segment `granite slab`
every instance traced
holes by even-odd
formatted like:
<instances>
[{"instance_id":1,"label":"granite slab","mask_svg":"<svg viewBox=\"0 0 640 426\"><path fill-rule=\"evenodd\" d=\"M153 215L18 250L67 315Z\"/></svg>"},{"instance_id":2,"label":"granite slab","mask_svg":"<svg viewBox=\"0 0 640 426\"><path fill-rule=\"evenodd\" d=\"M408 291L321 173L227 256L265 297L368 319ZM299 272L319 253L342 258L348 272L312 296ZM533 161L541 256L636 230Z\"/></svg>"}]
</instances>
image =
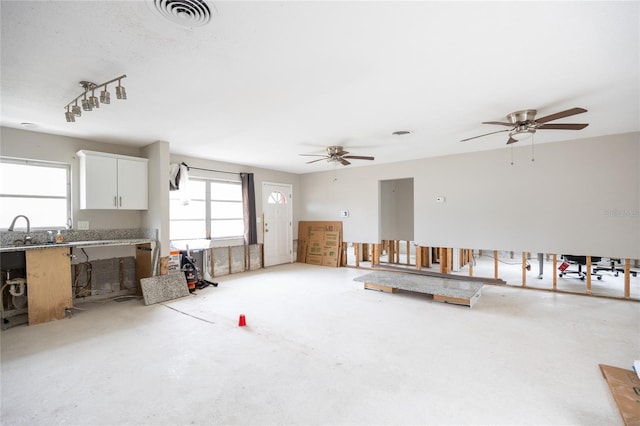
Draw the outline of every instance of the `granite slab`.
<instances>
[{"instance_id":1,"label":"granite slab","mask_svg":"<svg viewBox=\"0 0 640 426\"><path fill-rule=\"evenodd\" d=\"M153 304L188 296L190 295L185 275L182 273L177 274L173 274L157 276L146 278L142 278L140 281L145 305Z\"/></svg>"},{"instance_id":2,"label":"granite slab","mask_svg":"<svg viewBox=\"0 0 640 426\"><path fill-rule=\"evenodd\" d=\"M472 281L467 281L407 273L380 271L376 271L354 278L354 280L365 283L365 288L393 292L396 290L401 290L429 294L434 295L434 300L451 303L460 304L471 306L479 299L483 283Z\"/></svg>"}]
</instances>

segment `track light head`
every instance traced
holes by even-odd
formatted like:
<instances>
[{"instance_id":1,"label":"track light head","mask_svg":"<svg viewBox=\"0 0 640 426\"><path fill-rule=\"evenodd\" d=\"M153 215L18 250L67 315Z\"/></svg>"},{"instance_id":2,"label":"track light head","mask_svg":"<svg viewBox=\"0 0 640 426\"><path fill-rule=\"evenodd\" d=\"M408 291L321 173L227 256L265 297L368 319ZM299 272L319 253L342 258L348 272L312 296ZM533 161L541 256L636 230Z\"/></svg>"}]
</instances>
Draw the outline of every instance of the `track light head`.
<instances>
[{"instance_id":1,"label":"track light head","mask_svg":"<svg viewBox=\"0 0 640 426\"><path fill-rule=\"evenodd\" d=\"M107 90L106 85L104 90L100 92L100 102L104 104L110 104L110 94Z\"/></svg>"},{"instance_id":2,"label":"track light head","mask_svg":"<svg viewBox=\"0 0 640 426\"><path fill-rule=\"evenodd\" d=\"M85 111L92 111L92 105L90 101L86 98L86 94L85 93L85 97L82 101L82 109Z\"/></svg>"},{"instance_id":3,"label":"track light head","mask_svg":"<svg viewBox=\"0 0 640 426\"><path fill-rule=\"evenodd\" d=\"M77 99L75 104L71 109L71 110L74 116L79 117L81 116L82 112L81 108L77 105Z\"/></svg>"},{"instance_id":4,"label":"track light head","mask_svg":"<svg viewBox=\"0 0 640 426\"><path fill-rule=\"evenodd\" d=\"M116 88L116 95L117 99L126 100L127 98L125 87L120 85L120 82L118 82L118 86Z\"/></svg>"},{"instance_id":5,"label":"track light head","mask_svg":"<svg viewBox=\"0 0 640 426\"><path fill-rule=\"evenodd\" d=\"M67 110L65 113L65 117L67 122L75 122L75 117L74 113L69 110L69 106L67 106Z\"/></svg>"},{"instance_id":6,"label":"track light head","mask_svg":"<svg viewBox=\"0 0 640 426\"><path fill-rule=\"evenodd\" d=\"M89 97L89 101L92 107L94 108L98 108L100 107L100 103L98 99L92 91L92 95L93 96Z\"/></svg>"}]
</instances>

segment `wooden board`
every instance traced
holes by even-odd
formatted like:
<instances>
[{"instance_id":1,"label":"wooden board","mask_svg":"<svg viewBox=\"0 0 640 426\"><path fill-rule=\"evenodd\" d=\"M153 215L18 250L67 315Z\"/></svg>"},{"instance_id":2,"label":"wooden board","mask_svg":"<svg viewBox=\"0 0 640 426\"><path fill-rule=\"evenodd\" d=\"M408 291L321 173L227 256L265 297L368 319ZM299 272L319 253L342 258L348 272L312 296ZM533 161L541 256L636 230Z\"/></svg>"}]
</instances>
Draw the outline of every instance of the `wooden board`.
<instances>
[{"instance_id":1,"label":"wooden board","mask_svg":"<svg viewBox=\"0 0 640 426\"><path fill-rule=\"evenodd\" d=\"M152 251L150 243L136 244L136 271L137 293L138 296L142 296L141 279L150 277L152 274L152 261L151 257Z\"/></svg>"},{"instance_id":2,"label":"wooden board","mask_svg":"<svg viewBox=\"0 0 640 426\"><path fill-rule=\"evenodd\" d=\"M472 296L468 297L459 297L461 298L446 296L439 295L437 294L433 294L434 300L446 303L457 304L472 307L477 301L480 297L480 292L478 292Z\"/></svg>"},{"instance_id":3,"label":"wooden board","mask_svg":"<svg viewBox=\"0 0 640 426\"><path fill-rule=\"evenodd\" d=\"M28 314L29 326L57 319L65 319L65 309L73 308L70 263L70 247L56 247L39 250L29 250L25 251L27 270L27 284Z\"/></svg>"},{"instance_id":4,"label":"wooden board","mask_svg":"<svg viewBox=\"0 0 640 426\"><path fill-rule=\"evenodd\" d=\"M364 284L364 288L366 289L370 289L379 290L384 292L393 293L397 292L397 289L389 286L382 285L371 283L365 282Z\"/></svg>"}]
</instances>

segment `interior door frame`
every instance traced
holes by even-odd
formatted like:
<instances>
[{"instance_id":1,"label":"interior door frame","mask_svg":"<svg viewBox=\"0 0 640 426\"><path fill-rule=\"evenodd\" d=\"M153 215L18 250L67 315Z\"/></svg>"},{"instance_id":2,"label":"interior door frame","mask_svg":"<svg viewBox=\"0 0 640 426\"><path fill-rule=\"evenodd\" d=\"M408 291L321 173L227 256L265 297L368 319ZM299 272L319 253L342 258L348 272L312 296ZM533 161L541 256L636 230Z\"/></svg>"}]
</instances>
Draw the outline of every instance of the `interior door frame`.
<instances>
[{"instance_id":1,"label":"interior door frame","mask_svg":"<svg viewBox=\"0 0 640 426\"><path fill-rule=\"evenodd\" d=\"M268 195L266 187L277 187L286 188L285 192L288 196L286 205L288 210L287 214L289 219L289 225L285 231L287 234L286 238L287 242L288 258L288 263L294 262L293 244L293 189L292 184L272 182L262 181L262 240L263 242L265 265L262 267L273 266L275 265L266 265L266 260L267 256L266 252L267 248L265 234L265 224L266 220L265 216L265 212L267 208L268 196L271 192L270 190Z\"/></svg>"}]
</instances>

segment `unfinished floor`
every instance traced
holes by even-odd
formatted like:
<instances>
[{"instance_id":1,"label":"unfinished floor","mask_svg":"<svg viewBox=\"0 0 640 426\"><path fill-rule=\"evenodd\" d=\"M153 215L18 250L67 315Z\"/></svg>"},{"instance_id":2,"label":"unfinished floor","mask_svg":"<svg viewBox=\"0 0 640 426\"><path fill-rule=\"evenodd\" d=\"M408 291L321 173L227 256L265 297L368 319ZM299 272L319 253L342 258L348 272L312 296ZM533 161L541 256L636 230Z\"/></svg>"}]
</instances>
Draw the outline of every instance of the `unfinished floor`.
<instances>
[{"instance_id":1,"label":"unfinished floor","mask_svg":"<svg viewBox=\"0 0 640 426\"><path fill-rule=\"evenodd\" d=\"M629 368L640 352L640 304L635 302L488 285L474 308L434 302L428 295L406 293L390 294L368 290L352 279L369 271L360 269L319 267L303 264L290 264L220 278L218 288L208 287L186 298L147 307L138 298L124 302L86 303L71 318L34 326L21 326L1 332L1 416L3 425L69 425L306 424L623 424L597 363ZM237 327L240 313L246 316L247 327Z\"/></svg>"}]
</instances>

